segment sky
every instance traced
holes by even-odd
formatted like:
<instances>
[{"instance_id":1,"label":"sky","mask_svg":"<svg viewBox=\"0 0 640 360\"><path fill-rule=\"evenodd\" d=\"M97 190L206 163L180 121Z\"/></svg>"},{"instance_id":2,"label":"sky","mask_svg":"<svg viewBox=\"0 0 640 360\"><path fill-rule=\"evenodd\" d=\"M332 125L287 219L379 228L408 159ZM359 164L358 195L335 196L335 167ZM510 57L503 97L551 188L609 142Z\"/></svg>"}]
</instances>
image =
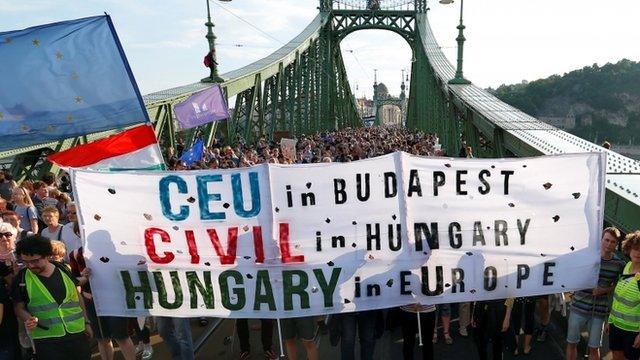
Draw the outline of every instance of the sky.
<instances>
[{"instance_id":1,"label":"sky","mask_svg":"<svg viewBox=\"0 0 640 360\"><path fill-rule=\"evenodd\" d=\"M637 17L640 12L640 0L468 0L464 5L465 37L464 72L467 79L484 88L533 80L563 73L597 63L601 65L625 58L640 62L640 34ZM202 62L208 48L205 36L206 0L0 0L0 32L24 28L46 23L107 13L111 15L135 77L143 94L195 82L209 74ZM221 73L241 67L268 55L298 34L317 14L318 0L234 0L230 2L210 1L217 42L217 52ZM342 41L341 46L351 86L357 96L372 95L374 69L378 69L378 81L386 83L391 94L399 94L402 69L410 69L411 55L409 46L401 37L391 32L379 30L353 32ZM435 36L449 60L455 63L459 0L449 6L431 0L429 17Z\"/></svg>"}]
</instances>

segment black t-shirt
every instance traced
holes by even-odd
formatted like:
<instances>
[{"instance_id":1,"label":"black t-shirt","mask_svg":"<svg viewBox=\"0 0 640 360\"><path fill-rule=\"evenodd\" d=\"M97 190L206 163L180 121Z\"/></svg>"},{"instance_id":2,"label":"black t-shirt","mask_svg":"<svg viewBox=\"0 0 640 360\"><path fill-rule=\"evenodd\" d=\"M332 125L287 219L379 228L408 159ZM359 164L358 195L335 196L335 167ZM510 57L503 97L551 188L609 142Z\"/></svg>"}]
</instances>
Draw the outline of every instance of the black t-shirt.
<instances>
[{"instance_id":1,"label":"black t-shirt","mask_svg":"<svg viewBox=\"0 0 640 360\"><path fill-rule=\"evenodd\" d=\"M54 299L58 304L62 304L66 295L66 291L60 268L56 267L50 277L47 277L36 275L41 282L48 290ZM26 305L28 301L25 297L24 293L20 285L23 276L21 271L16 277L13 282L11 293L11 298L16 302L22 302ZM74 277L70 276L71 280L76 286L78 285L77 281Z\"/></svg>"},{"instance_id":2,"label":"black t-shirt","mask_svg":"<svg viewBox=\"0 0 640 360\"><path fill-rule=\"evenodd\" d=\"M4 280L0 278L0 302L3 306L2 315L2 322L0 325L0 344L3 343L13 342L17 339L18 329L18 324L9 295L9 290Z\"/></svg>"},{"instance_id":3,"label":"black t-shirt","mask_svg":"<svg viewBox=\"0 0 640 360\"><path fill-rule=\"evenodd\" d=\"M5 263L5 262L0 260L0 277L4 278L4 277L9 275L11 274L13 270L12 267L6 264Z\"/></svg>"}]
</instances>

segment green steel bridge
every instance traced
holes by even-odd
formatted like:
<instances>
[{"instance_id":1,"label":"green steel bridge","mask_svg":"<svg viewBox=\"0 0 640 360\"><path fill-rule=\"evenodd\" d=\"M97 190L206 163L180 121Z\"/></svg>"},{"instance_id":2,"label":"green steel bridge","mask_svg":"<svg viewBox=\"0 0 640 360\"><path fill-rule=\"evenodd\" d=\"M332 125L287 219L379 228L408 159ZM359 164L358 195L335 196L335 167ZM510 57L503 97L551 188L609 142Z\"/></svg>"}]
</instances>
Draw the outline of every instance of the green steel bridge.
<instances>
[{"instance_id":1,"label":"green steel bridge","mask_svg":"<svg viewBox=\"0 0 640 360\"><path fill-rule=\"evenodd\" d=\"M640 162L603 148L542 122L501 101L486 91L463 78L446 58L432 33L428 18L427 0L319 0L318 14L296 37L271 54L249 65L221 75L221 84L228 99L235 99L233 116L226 122L205 125L182 134L187 147L199 136L210 143L216 135L223 135L226 141L232 143L241 139L250 144L260 137L271 138L280 131L290 136L362 125L348 80L340 48L341 39L358 30L379 29L391 31L401 36L411 48L413 56L406 113L406 127L438 133L447 154L457 154L463 140L473 147L478 157L522 157L581 152L604 152L608 153L605 215L608 222L627 231L640 229ZM143 99L161 145L175 148L178 129L174 121L173 106L194 93L208 87L212 84L201 81L145 95ZM0 152L0 158L13 157L11 170L17 180L36 176L51 169L51 165L42 160L47 152L63 150L122 130L114 130L51 143ZM464 27L461 20L458 37L460 70Z\"/></svg>"}]
</instances>

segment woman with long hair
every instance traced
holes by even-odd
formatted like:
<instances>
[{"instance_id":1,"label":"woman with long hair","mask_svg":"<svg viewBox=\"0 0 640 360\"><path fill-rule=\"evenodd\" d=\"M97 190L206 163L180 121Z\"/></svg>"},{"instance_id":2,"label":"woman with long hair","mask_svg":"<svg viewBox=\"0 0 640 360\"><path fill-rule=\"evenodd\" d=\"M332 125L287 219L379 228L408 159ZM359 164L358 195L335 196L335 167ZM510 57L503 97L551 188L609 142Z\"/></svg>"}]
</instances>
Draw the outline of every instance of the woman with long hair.
<instances>
[{"instance_id":1,"label":"woman with long hair","mask_svg":"<svg viewBox=\"0 0 640 360\"><path fill-rule=\"evenodd\" d=\"M38 233L38 216L37 211L29 194L25 188L21 187L15 187L12 192L12 200L16 206L14 210L20 217L20 227L25 230L30 231L34 233Z\"/></svg>"}]
</instances>

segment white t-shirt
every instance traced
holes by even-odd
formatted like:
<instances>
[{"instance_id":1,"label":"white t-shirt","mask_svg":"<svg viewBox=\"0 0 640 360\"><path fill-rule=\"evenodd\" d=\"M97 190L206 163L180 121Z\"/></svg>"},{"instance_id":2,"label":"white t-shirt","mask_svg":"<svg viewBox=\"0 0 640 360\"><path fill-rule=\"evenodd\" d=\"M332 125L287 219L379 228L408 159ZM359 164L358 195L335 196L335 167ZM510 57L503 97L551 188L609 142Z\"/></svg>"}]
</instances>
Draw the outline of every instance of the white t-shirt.
<instances>
[{"instance_id":1,"label":"white t-shirt","mask_svg":"<svg viewBox=\"0 0 640 360\"><path fill-rule=\"evenodd\" d=\"M46 227L42 229L40 234L44 237L45 237L51 240L61 240L62 238L62 225L58 225L58 228L52 231L50 231L48 227Z\"/></svg>"},{"instance_id":2,"label":"white t-shirt","mask_svg":"<svg viewBox=\"0 0 640 360\"><path fill-rule=\"evenodd\" d=\"M61 237L61 241L65 244L66 249L66 253L69 254L74 250L76 250L82 247L82 241L80 237L73 232L74 222L69 223L64 225L62 229Z\"/></svg>"}]
</instances>

